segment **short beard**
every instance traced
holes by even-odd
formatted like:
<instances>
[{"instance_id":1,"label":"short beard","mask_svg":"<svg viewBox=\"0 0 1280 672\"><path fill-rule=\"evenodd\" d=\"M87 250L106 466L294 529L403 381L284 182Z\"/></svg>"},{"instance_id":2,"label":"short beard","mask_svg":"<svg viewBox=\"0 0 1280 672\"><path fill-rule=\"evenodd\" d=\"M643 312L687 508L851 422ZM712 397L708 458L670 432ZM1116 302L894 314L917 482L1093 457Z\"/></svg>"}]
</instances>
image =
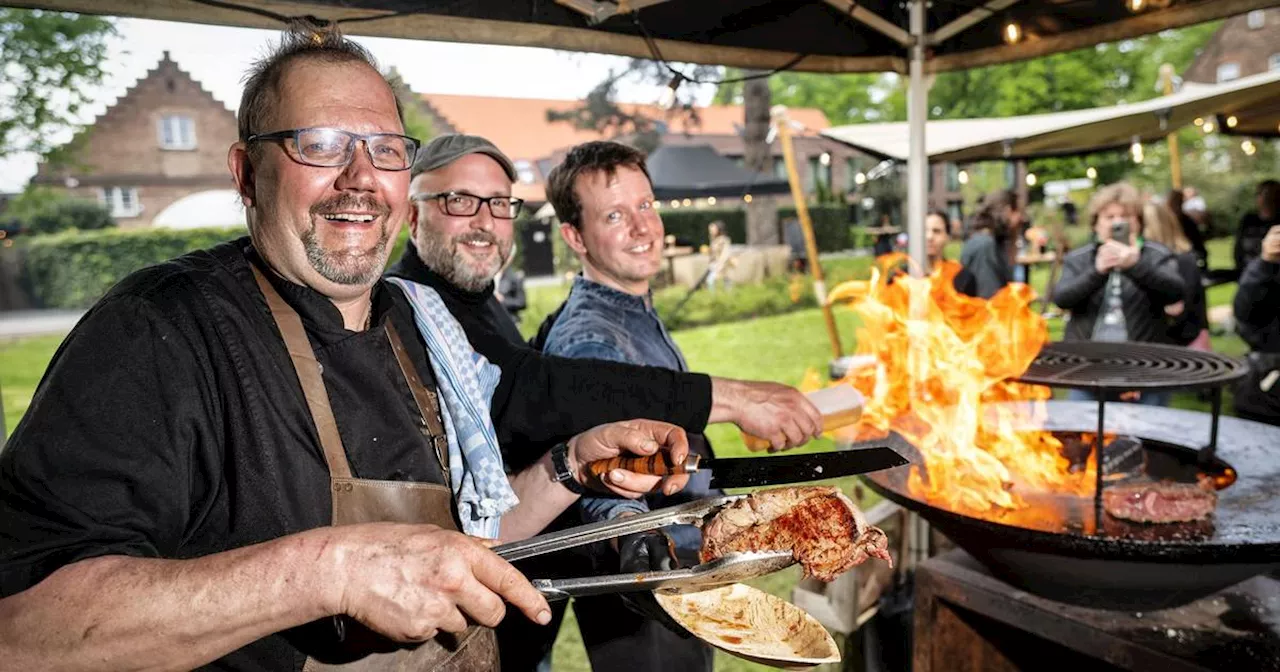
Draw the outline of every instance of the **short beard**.
<instances>
[{"instance_id":1,"label":"short beard","mask_svg":"<svg viewBox=\"0 0 1280 672\"><path fill-rule=\"evenodd\" d=\"M427 227L416 242L420 259L427 267L447 280L450 284L468 292L478 292L486 290L497 274L506 264L512 253L512 246L509 241L505 246L494 236L486 232L471 232L450 238L437 235L431 230L429 222L423 222L420 226ZM498 251L496 262L493 266L476 272L461 247L465 241L478 238L487 240L497 247Z\"/></svg>"},{"instance_id":2,"label":"short beard","mask_svg":"<svg viewBox=\"0 0 1280 672\"><path fill-rule=\"evenodd\" d=\"M357 197L344 195L312 207L313 218L311 228L300 237L310 265L325 279L340 285L370 285L380 277L387 263L389 235L386 219L390 211L385 205L363 201ZM366 250L355 252L326 250L317 239L315 219L325 210L360 209L378 211L382 221L379 238L375 244Z\"/></svg>"}]
</instances>

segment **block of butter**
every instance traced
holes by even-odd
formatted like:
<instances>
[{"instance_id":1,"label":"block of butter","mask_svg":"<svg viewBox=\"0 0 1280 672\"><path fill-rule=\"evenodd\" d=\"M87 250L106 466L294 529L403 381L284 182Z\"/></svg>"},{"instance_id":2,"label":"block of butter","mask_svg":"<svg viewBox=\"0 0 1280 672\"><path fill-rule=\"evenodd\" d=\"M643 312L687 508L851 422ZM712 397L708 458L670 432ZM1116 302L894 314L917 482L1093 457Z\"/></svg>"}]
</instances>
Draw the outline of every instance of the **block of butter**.
<instances>
[{"instance_id":1,"label":"block of butter","mask_svg":"<svg viewBox=\"0 0 1280 672\"><path fill-rule=\"evenodd\" d=\"M860 392L850 385L842 384L808 393L807 396L823 416L823 432L830 432L859 422L865 401ZM770 449L769 440L743 433L744 444L750 451L760 451Z\"/></svg>"}]
</instances>

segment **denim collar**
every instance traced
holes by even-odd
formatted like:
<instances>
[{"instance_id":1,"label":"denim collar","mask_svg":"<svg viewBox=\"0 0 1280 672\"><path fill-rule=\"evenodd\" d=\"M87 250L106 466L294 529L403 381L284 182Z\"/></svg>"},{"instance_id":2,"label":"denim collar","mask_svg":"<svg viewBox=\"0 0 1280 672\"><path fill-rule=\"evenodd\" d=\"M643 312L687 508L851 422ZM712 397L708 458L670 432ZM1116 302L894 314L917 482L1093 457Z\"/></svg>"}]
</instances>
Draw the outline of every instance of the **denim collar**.
<instances>
[{"instance_id":1,"label":"denim collar","mask_svg":"<svg viewBox=\"0 0 1280 672\"><path fill-rule=\"evenodd\" d=\"M615 308L646 313L650 312L652 304L652 290L641 296L633 295L587 279L582 274L575 276L572 292L579 293L586 298L603 302Z\"/></svg>"}]
</instances>

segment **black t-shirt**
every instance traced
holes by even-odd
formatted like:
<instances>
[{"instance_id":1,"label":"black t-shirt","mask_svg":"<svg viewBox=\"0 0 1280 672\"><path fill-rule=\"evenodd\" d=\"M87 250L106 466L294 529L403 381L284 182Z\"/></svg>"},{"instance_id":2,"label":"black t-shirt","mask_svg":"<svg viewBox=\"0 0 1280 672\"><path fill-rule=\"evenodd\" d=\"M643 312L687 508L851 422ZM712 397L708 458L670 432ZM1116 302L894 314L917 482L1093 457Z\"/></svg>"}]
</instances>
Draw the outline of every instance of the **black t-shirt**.
<instances>
[{"instance_id":1,"label":"black t-shirt","mask_svg":"<svg viewBox=\"0 0 1280 672\"><path fill-rule=\"evenodd\" d=\"M186 559L207 555L330 524L328 469L294 369L250 268L248 240L240 240L140 271L121 282L77 325L57 353L26 414L0 455L0 595L10 595L36 584L59 567L86 558L108 555ZM352 470L364 478L442 483L440 464L417 426L418 410L380 324L392 320L426 385L435 383L408 306L397 289L381 285L375 291L371 330L347 332L337 309L324 296L265 272L269 280L300 315L319 362ZM215 662L209 669L299 669L306 657L279 635L272 635Z\"/></svg>"}]
</instances>

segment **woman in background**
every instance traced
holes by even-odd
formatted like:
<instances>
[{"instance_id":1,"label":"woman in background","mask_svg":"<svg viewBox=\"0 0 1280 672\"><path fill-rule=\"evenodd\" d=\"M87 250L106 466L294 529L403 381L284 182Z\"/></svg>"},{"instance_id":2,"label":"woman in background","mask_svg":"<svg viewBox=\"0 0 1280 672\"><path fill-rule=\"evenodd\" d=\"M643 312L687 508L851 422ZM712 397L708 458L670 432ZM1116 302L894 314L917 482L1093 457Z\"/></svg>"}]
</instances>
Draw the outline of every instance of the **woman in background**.
<instances>
[{"instance_id":1,"label":"woman in background","mask_svg":"<svg viewBox=\"0 0 1280 672\"><path fill-rule=\"evenodd\" d=\"M1164 310L1170 321L1167 333L1171 342L1180 345L1193 345L1200 349L1208 349L1209 340L1206 297L1196 251L1180 223L1171 209L1160 203L1148 202L1143 208L1143 236L1146 241L1158 243L1169 249L1175 256L1186 291L1182 301L1165 306Z\"/></svg>"},{"instance_id":2,"label":"woman in background","mask_svg":"<svg viewBox=\"0 0 1280 672\"><path fill-rule=\"evenodd\" d=\"M927 266L924 270L926 276L938 271L953 275L952 284L958 292L971 296L977 296L977 281L973 274L956 262L945 259L944 255L945 247L950 240L950 233L946 214L939 210L932 210L927 214L925 222L926 244L926 256Z\"/></svg>"}]
</instances>

